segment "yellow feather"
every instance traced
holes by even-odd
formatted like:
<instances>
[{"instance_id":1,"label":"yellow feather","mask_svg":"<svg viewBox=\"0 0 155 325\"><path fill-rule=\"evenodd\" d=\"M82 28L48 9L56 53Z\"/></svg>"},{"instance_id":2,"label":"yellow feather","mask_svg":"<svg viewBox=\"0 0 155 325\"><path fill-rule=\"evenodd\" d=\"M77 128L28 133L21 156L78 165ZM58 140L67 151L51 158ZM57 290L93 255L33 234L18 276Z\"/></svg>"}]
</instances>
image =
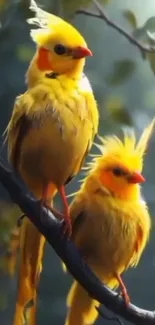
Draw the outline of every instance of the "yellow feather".
<instances>
[{"instance_id":1,"label":"yellow feather","mask_svg":"<svg viewBox=\"0 0 155 325\"><path fill-rule=\"evenodd\" d=\"M90 167L88 166L84 166L86 167L82 167L82 169L80 169L86 171L90 169Z\"/></svg>"},{"instance_id":2,"label":"yellow feather","mask_svg":"<svg viewBox=\"0 0 155 325\"><path fill-rule=\"evenodd\" d=\"M71 25L62 19L39 8L34 0L31 0L29 9L35 13L35 17L27 19L27 23L35 25L39 28L37 29L31 29L30 34L34 42L35 42L40 46L46 46L49 42L55 38L60 42L60 40L63 41L63 45L67 45L66 44L70 47L75 47L81 44L82 46L86 46L86 43L84 39L78 31ZM65 29L65 34L64 32Z\"/></svg>"},{"instance_id":3,"label":"yellow feather","mask_svg":"<svg viewBox=\"0 0 155 325\"><path fill-rule=\"evenodd\" d=\"M66 195L67 199L68 198L75 196L77 194L77 190L76 192Z\"/></svg>"},{"instance_id":4,"label":"yellow feather","mask_svg":"<svg viewBox=\"0 0 155 325\"><path fill-rule=\"evenodd\" d=\"M89 157L94 158L101 156L98 154L88 154Z\"/></svg>"},{"instance_id":5,"label":"yellow feather","mask_svg":"<svg viewBox=\"0 0 155 325\"><path fill-rule=\"evenodd\" d=\"M116 165L118 163L119 166L126 166L130 171L133 167L141 172L143 164L143 156L147 148L149 140L153 132L155 123L155 119L153 119L149 125L145 128L139 140L136 145L136 138L135 133L133 129L123 130L124 137L122 142L118 137L114 135L102 137L98 135L98 138L102 144L94 144L100 151L103 157L96 157L92 162L94 167L100 162L102 166L103 160L106 165L108 161L112 163L113 161Z\"/></svg>"},{"instance_id":6,"label":"yellow feather","mask_svg":"<svg viewBox=\"0 0 155 325\"><path fill-rule=\"evenodd\" d=\"M93 145L98 148L100 152L102 151L103 147L103 146L99 144L94 142Z\"/></svg>"},{"instance_id":7,"label":"yellow feather","mask_svg":"<svg viewBox=\"0 0 155 325\"><path fill-rule=\"evenodd\" d=\"M148 143L153 132L155 127L155 117L150 124L145 128L140 138L138 144L137 142L136 150L139 154L139 155L143 156L147 148L148 144Z\"/></svg>"}]
</instances>

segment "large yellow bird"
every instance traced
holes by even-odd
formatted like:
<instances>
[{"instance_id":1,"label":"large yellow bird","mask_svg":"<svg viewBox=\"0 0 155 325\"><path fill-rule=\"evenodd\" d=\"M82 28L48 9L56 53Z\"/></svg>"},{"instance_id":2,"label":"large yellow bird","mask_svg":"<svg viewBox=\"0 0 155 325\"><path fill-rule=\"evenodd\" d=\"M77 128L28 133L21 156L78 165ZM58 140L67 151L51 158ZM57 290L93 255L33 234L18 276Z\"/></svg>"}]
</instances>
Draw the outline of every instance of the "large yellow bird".
<instances>
[{"instance_id":1,"label":"large yellow bird","mask_svg":"<svg viewBox=\"0 0 155 325\"><path fill-rule=\"evenodd\" d=\"M7 128L8 148L8 155L13 167L20 175L36 198L41 199L43 204L49 206L57 190L61 195L64 205L64 214L70 234L71 228L67 199L65 194L64 187L80 170L86 155L91 147L93 140L98 128L98 112L96 102L90 85L88 80L83 74L83 70L85 62L85 57L92 55L84 39L75 28L60 18L46 12L37 7L34 1L31 1L31 8L35 13L35 18L29 19L29 23L36 24L39 28L31 30L31 37L38 47L28 69L27 76L28 89L24 94L17 97L11 119ZM32 223L26 217L23 221L21 237L21 253L18 298L15 315L14 325L21 325L25 324L25 318L29 319L28 324L35 324L36 296L36 288L39 280L42 264L43 251L45 240Z\"/></svg>"},{"instance_id":2,"label":"large yellow bird","mask_svg":"<svg viewBox=\"0 0 155 325\"><path fill-rule=\"evenodd\" d=\"M141 173L143 165L143 156L145 151L154 126L154 120L144 131L137 145L134 132L124 134L124 142L115 136L108 136L101 139L102 144L99 146L101 154L92 161L89 172L80 189L75 196L70 208L70 212L72 220L72 238L78 248L89 266L102 281L111 288L116 288L119 284L127 305L130 300L126 288L120 275L129 267L137 265L148 240L150 231L150 218L147 206L141 195L140 184L145 180ZM87 292L75 280L68 295L67 303L69 310L65 325L78 325L93 324L97 317L97 312L95 308L99 303L91 299Z\"/></svg>"}]
</instances>

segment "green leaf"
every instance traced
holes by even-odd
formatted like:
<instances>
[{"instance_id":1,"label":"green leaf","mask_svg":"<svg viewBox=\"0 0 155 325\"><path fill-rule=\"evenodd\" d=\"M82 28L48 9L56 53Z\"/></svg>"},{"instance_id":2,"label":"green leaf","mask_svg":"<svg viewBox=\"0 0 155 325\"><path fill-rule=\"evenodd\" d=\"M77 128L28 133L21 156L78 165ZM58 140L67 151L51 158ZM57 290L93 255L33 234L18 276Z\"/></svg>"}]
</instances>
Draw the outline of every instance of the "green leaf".
<instances>
[{"instance_id":1,"label":"green leaf","mask_svg":"<svg viewBox=\"0 0 155 325\"><path fill-rule=\"evenodd\" d=\"M69 16L75 13L78 9L83 8L85 8L89 6L90 3L91 5L91 0L77 0L79 1L71 0L62 0L61 2L64 15L67 16Z\"/></svg>"},{"instance_id":2,"label":"green leaf","mask_svg":"<svg viewBox=\"0 0 155 325\"><path fill-rule=\"evenodd\" d=\"M150 109L154 111L155 109L155 92L153 84L152 87L147 88L146 93L145 91L145 95L143 99L144 107L146 107L146 109Z\"/></svg>"},{"instance_id":3,"label":"green leaf","mask_svg":"<svg viewBox=\"0 0 155 325\"><path fill-rule=\"evenodd\" d=\"M0 0L0 13L4 10L9 6L9 0Z\"/></svg>"},{"instance_id":4,"label":"green leaf","mask_svg":"<svg viewBox=\"0 0 155 325\"><path fill-rule=\"evenodd\" d=\"M147 53L147 55L146 55L151 69L154 74L155 74L155 53Z\"/></svg>"},{"instance_id":5,"label":"green leaf","mask_svg":"<svg viewBox=\"0 0 155 325\"><path fill-rule=\"evenodd\" d=\"M133 124L132 118L131 116L125 107L124 100L122 97L118 96L110 96L106 101L105 105L108 111L112 116L115 121L125 125L132 126Z\"/></svg>"},{"instance_id":6,"label":"green leaf","mask_svg":"<svg viewBox=\"0 0 155 325\"><path fill-rule=\"evenodd\" d=\"M137 28L137 20L135 15L134 12L133 12L130 10L124 10L123 15L125 19L126 17L126 19L134 29Z\"/></svg>"},{"instance_id":7,"label":"green leaf","mask_svg":"<svg viewBox=\"0 0 155 325\"><path fill-rule=\"evenodd\" d=\"M26 62L24 61L29 61L31 60L34 53L34 49L31 47L25 44L19 46L17 46L16 50L16 54L19 60Z\"/></svg>"},{"instance_id":8,"label":"green leaf","mask_svg":"<svg viewBox=\"0 0 155 325\"><path fill-rule=\"evenodd\" d=\"M127 59L126 60L116 61L114 64L114 68L112 74L107 76L106 79L107 83L112 86L117 86L121 84L131 76L134 71L136 66L135 62Z\"/></svg>"},{"instance_id":9,"label":"green leaf","mask_svg":"<svg viewBox=\"0 0 155 325\"><path fill-rule=\"evenodd\" d=\"M155 16L153 16L149 18L142 27L135 30L133 34L134 37L138 39L145 44L149 46L150 44L150 47L153 46L155 47ZM155 53L146 53L146 58L147 58L151 69L154 74L155 74Z\"/></svg>"},{"instance_id":10,"label":"green leaf","mask_svg":"<svg viewBox=\"0 0 155 325\"><path fill-rule=\"evenodd\" d=\"M151 36L152 33L155 33L155 16L153 16L151 17L146 21L144 25L140 27L135 29L133 33L133 36L137 39L144 42L144 43L148 43L150 39L151 42L152 40L150 36L149 37L149 32Z\"/></svg>"},{"instance_id":11,"label":"green leaf","mask_svg":"<svg viewBox=\"0 0 155 325\"><path fill-rule=\"evenodd\" d=\"M64 15L65 16L69 16L75 14L77 10L82 9L80 8L85 9L83 8L89 9L89 8L90 6L91 7L92 2L92 0L77 0L79 1L71 0L62 0L61 2ZM106 5L110 3L112 1L110 0L99 0L99 1L101 4ZM90 8L90 9L91 11L91 8ZM93 12L93 9L92 10Z\"/></svg>"},{"instance_id":12,"label":"green leaf","mask_svg":"<svg viewBox=\"0 0 155 325\"><path fill-rule=\"evenodd\" d=\"M147 32L149 30L151 32L153 32L154 31L155 33L155 16L153 16L149 18L145 23L143 27L144 27Z\"/></svg>"},{"instance_id":13,"label":"green leaf","mask_svg":"<svg viewBox=\"0 0 155 325\"><path fill-rule=\"evenodd\" d=\"M105 5L109 4L111 1L112 0L100 0L99 2L103 3Z\"/></svg>"}]
</instances>

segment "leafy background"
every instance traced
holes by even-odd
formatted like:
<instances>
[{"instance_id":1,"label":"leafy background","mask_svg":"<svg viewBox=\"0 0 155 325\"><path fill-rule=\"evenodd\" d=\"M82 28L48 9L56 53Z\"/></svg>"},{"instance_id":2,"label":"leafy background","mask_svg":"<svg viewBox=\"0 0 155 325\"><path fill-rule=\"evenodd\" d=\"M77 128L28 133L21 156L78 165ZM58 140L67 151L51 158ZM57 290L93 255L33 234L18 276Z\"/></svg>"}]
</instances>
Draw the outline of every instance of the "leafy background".
<instances>
[{"instance_id":1,"label":"leafy background","mask_svg":"<svg viewBox=\"0 0 155 325\"><path fill-rule=\"evenodd\" d=\"M120 135L120 127L126 125L135 127L138 135L155 114L155 54L145 54L145 60L141 52L119 33L106 25L104 21L82 15L74 15L81 5L93 9L92 1L84 0L40 0L40 5L47 10L63 17L73 23L85 37L94 54L93 58L88 58L86 66L86 73L92 84L99 105L100 115L100 128L99 133L102 135L112 131ZM7 164L6 148L2 146L3 139L2 134L10 117L16 95L22 93L26 88L24 80L24 76L30 60L36 48L29 37L29 27L26 23L26 18L32 15L28 9L29 5L29 0L0 0L0 20L1 24L0 33L0 127L1 155L3 160ZM14 227L20 213L18 208L12 204L6 192L0 186L0 311L0 321L2 325L13 325L13 315L15 304L17 281L17 274L14 263L14 258L18 241L18 231ZM155 149L155 136L152 140L148 155L146 156L144 172L147 181L143 188L143 193L148 202L152 217L152 230L150 242L138 267L134 270L129 270L124 277L134 304L153 310L155 295L154 289L155 275L155 237L154 233L155 195L155 175L154 171ZM46 325L57 323L59 325L63 324L66 312L65 300L66 294L72 280L70 275L66 276L62 273L59 259L47 244L44 262L44 268L39 289L39 295L37 324L42 325L46 320ZM154 44L155 19L152 15L155 10L155 0L116 0L103 0L99 1L110 18L120 25L137 39L146 44ZM68 186L68 194L80 187L78 181L82 174ZM106 324L106 320L98 319L97 325ZM56 204L60 204L59 199Z\"/></svg>"}]
</instances>

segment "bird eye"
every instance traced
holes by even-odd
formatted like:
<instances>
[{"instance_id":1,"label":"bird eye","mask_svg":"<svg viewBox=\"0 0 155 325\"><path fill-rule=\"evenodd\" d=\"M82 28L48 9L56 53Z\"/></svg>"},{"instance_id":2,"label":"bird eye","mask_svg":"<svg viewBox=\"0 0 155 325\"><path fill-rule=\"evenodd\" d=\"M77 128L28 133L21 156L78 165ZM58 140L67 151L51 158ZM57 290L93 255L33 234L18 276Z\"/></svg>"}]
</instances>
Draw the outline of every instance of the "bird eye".
<instances>
[{"instance_id":1,"label":"bird eye","mask_svg":"<svg viewBox=\"0 0 155 325\"><path fill-rule=\"evenodd\" d=\"M112 171L114 175L118 177L125 176L127 173L120 168L116 167L118 168L114 168Z\"/></svg>"},{"instance_id":2,"label":"bird eye","mask_svg":"<svg viewBox=\"0 0 155 325\"><path fill-rule=\"evenodd\" d=\"M61 55L65 54L66 50L66 49L63 45L59 44L57 44L56 46L55 44L54 51L55 53L59 55Z\"/></svg>"}]
</instances>

